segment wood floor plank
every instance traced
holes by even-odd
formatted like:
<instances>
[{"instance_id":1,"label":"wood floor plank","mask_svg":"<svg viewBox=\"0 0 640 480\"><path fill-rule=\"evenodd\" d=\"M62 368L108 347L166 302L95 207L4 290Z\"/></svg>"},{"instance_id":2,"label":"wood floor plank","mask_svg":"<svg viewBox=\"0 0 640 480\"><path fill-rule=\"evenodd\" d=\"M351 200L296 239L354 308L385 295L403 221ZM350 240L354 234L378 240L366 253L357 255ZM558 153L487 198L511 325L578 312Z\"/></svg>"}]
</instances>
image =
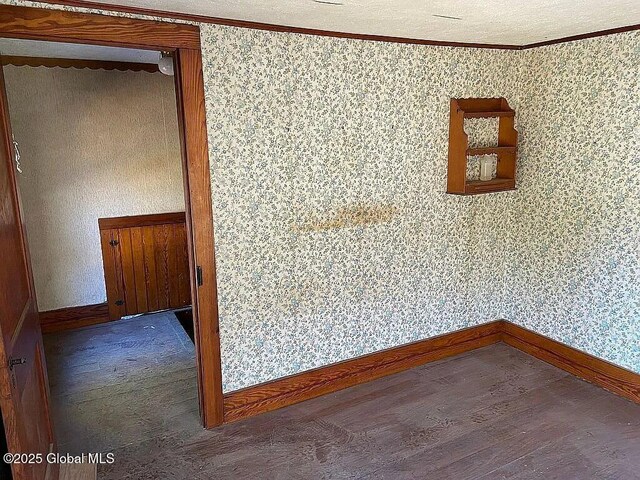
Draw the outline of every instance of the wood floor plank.
<instances>
[{"instance_id":1,"label":"wood floor plank","mask_svg":"<svg viewBox=\"0 0 640 480\"><path fill-rule=\"evenodd\" d=\"M97 476L96 464L88 464L82 463L80 464L60 464L59 480L96 480Z\"/></svg>"},{"instance_id":2,"label":"wood floor plank","mask_svg":"<svg viewBox=\"0 0 640 480\"><path fill-rule=\"evenodd\" d=\"M446 359L209 431L199 427L194 347L171 312L166 312L47 336L45 340L52 390L52 409L61 449L76 453L98 451L115 453L116 463L98 467L99 478L107 480L196 479L359 479L472 478L557 479L585 478L634 479L640 471L640 407L501 343Z\"/></svg>"}]
</instances>

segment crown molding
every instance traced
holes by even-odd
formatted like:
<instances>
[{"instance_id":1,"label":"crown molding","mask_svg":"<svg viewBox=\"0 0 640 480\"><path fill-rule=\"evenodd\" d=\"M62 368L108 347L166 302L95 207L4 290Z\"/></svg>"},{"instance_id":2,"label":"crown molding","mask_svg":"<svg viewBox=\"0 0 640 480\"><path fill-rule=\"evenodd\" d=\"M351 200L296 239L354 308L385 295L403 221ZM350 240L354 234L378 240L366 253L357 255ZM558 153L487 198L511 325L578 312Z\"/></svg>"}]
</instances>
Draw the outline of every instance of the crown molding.
<instances>
[{"instance_id":1,"label":"crown molding","mask_svg":"<svg viewBox=\"0 0 640 480\"><path fill-rule=\"evenodd\" d=\"M101 3L93 1L71 0L38 0L42 3L100 10L106 12L114 12L173 20L178 20L193 23L204 23L277 32L293 33L310 35L381 42L436 46L513 50L519 50L523 47L516 45L442 41L380 35L351 33L282 25L190 14L145 8Z\"/></svg>"},{"instance_id":2,"label":"crown molding","mask_svg":"<svg viewBox=\"0 0 640 480\"><path fill-rule=\"evenodd\" d=\"M139 7L135 7L80 0L39 0L40 3L100 10L106 12L114 12L153 17L168 20L177 20L192 23L204 23L269 31L361 40L432 46L440 46L464 48L476 48L510 50L525 50L545 46L576 41L596 37L640 30L640 24L625 26L543 41L520 45L443 41L379 35L342 32L265 23L175 12Z\"/></svg>"},{"instance_id":3,"label":"crown molding","mask_svg":"<svg viewBox=\"0 0 640 480\"><path fill-rule=\"evenodd\" d=\"M521 50L534 48L570 42L603 36L628 32L638 30L640 30L640 24L632 25L598 31L582 34L570 36L539 42L524 45L520 48Z\"/></svg>"}]
</instances>

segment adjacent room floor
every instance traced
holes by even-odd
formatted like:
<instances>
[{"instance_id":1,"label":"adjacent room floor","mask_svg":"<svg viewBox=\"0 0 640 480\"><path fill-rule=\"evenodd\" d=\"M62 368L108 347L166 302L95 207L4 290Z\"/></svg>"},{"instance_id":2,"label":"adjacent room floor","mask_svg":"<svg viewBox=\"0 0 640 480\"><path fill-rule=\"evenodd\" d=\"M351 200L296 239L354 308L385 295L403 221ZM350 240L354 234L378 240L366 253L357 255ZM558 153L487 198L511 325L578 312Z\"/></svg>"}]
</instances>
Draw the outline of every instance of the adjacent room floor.
<instances>
[{"instance_id":1,"label":"adjacent room floor","mask_svg":"<svg viewBox=\"0 0 640 480\"><path fill-rule=\"evenodd\" d=\"M99 467L99 479L319 479L323 478L424 479L631 479L640 478L640 407L503 344L497 344L210 431L199 427L194 346L172 313L163 313L46 336L45 343L51 384L54 421L62 452L115 452L115 465Z\"/></svg>"}]
</instances>

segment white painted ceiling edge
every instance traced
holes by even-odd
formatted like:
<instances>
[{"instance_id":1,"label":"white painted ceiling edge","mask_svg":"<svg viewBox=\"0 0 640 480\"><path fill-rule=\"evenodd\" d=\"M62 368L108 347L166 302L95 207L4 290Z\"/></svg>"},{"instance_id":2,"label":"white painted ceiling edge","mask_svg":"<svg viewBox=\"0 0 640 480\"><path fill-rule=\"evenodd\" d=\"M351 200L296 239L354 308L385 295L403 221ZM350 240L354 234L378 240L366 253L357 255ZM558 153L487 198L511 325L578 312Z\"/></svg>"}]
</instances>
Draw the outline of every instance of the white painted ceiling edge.
<instances>
[{"instance_id":1,"label":"white painted ceiling edge","mask_svg":"<svg viewBox=\"0 0 640 480\"><path fill-rule=\"evenodd\" d=\"M155 51L81 44L27 40L6 38L0 38L0 55L51 58L59 58L89 60L110 61L140 63L157 64L159 59L159 52Z\"/></svg>"},{"instance_id":2,"label":"white painted ceiling edge","mask_svg":"<svg viewBox=\"0 0 640 480\"><path fill-rule=\"evenodd\" d=\"M349 33L391 36L436 41L522 45L599 31L640 24L640 0L635 0L93 0L99 3L206 16Z\"/></svg>"}]
</instances>

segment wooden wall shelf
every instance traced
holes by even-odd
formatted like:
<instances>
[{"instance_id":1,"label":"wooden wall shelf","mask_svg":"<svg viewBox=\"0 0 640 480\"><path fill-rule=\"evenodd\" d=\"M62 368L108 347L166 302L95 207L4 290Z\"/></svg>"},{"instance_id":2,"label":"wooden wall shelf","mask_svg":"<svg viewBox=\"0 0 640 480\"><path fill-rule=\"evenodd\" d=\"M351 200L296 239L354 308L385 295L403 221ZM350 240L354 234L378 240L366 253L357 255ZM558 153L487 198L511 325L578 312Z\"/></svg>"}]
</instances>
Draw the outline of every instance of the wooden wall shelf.
<instances>
[{"instance_id":1,"label":"wooden wall shelf","mask_svg":"<svg viewBox=\"0 0 640 480\"><path fill-rule=\"evenodd\" d=\"M465 99L451 99L450 112L449 145L447 192L451 194L468 195L506 191L515 189L515 177L518 134L514 127L515 111L509 107L508 102L503 98L469 98ZM498 145L486 147L468 147L468 136L464 129L464 118L499 118ZM497 167L496 178L486 181L467 179L467 166L468 156L495 155L497 156Z\"/></svg>"}]
</instances>

